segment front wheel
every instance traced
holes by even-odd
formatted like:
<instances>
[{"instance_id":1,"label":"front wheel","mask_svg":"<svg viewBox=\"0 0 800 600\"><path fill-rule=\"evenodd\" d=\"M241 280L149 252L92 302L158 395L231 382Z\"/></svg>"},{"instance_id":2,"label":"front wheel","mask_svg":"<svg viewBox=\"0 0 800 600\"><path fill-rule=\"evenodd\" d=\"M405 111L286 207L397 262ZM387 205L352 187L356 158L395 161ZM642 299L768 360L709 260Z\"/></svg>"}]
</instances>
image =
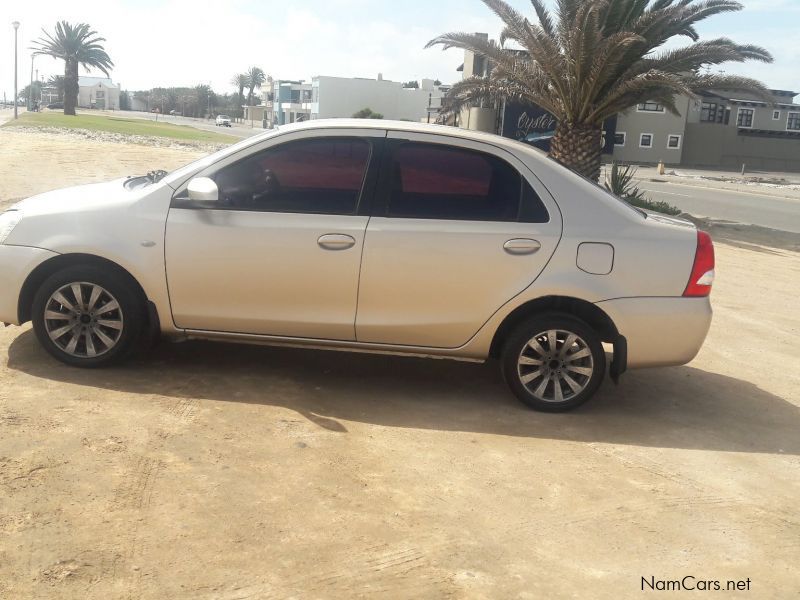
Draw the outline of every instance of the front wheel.
<instances>
[{"instance_id":1,"label":"front wheel","mask_svg":"<svg viewBox=\"0 0 800 600\"><path fill-rule=\"evenodd\" d=\"M578 407L590 399L598 389L604 378L606 369L606 359L601 339L595 331L583 321L565 314L553 313L531 319L520 325L507 341L503 355L503 370L506 381L517 398L533 409L545 412L565 412Z\"/></svg>"},{"instance_id":2,"label":"front wheel","mask_svg":"<svg viewBox=\"0 0 800 600\"><path fill-rule=\"evenodd\" d=\"M129 356L139 342L146 320L145 306L140 292L130 278L118 272L87 265L69 267L52 275L41 286L35 295L32 310L33 327L38 340L49 353L62 362L72 366L91 368L108 366Z\"/></svg>"}]
</instances>

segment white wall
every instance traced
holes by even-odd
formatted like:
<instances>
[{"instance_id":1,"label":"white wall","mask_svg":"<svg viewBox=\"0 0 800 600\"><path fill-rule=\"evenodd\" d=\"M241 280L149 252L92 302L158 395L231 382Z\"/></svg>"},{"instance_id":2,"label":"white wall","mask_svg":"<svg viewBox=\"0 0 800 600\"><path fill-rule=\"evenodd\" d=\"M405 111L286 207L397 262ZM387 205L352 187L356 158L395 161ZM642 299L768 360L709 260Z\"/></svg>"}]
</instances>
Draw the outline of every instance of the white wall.
<instances>
[{"instance_id":1,"label":"white wall","mask_svg":"<svg viewBox=\"0 0 800 600\"><path fill-rule=\"evenodd\" d=\"M95 100L97 91L105 92L105 107L100 103L97 108L115 109L119 109L119 103L120 89L117 87L109 87L99 83L93 86L79 86L78 107L88 108L92 106Z\"/></svg>"},{"instance_id":2,"label":"white wall","mask_svg":"<svg viewBox=\"0 0 800 600\"><path fill-rule=\"evenodd\" d=\"M433 92L433 107L439 106L442 93L433 87L429 89L404 89L401 83L384 80L356 79L321 76L314 79L314 87L319 87L315 95L318 100L313 106L316 111L313 118L348 118L361 109L369 108L375 112L383 114L386 119L407 120L418 122L427 117L429 95Z\"/></svg>"}]
</instances>

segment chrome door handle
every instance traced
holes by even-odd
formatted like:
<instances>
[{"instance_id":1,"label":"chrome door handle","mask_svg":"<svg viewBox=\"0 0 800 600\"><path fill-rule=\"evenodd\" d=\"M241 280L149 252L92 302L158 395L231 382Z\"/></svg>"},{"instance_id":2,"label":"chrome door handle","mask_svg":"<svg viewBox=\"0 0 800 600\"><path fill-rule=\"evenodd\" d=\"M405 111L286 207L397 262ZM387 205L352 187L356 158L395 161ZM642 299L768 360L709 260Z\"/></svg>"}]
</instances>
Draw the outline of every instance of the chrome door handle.
<instances>
[{"instance_id":1,"label":"chrome door handle","mask_svg":"<svg viewBox=\"0 0 800 600\"><path fill-rule=\"evenodd\" d=\"M356 240L351 236L343 234L328 234L321 236L318 240L318 245L322 248L328 250L337 251L349 249L356 245Z\"/></svg>"},{"instance_id":2,"label":"chrome door handle","mask_svg":"<svg viewBox=\"0 0 800 600\"><path fill-rule=\"evenodd\" d=\"M531 239L513 239L508 241L504 244L504 248L507 253L513 255L529 255L534 254L541 249L541 244L539 241Z\"/></svg>"}]
</instances>

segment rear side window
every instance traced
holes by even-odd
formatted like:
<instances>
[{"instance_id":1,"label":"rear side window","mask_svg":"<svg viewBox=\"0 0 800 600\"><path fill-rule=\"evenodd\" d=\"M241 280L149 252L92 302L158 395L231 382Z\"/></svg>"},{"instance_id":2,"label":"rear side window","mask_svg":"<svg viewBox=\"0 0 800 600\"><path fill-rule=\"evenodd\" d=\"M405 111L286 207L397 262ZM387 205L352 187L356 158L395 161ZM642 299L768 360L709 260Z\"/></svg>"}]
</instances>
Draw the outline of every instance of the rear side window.
<instances>
[{"instance_id":1,"label":"rear side window","mask_svg":"<svg viewBox=\"0 0 800 600\"><path fill-rule=\"evenodd\" d=\"M291 142L269 149L223 169L216 174L215 178L223 205L230 209L276 212L349 215L356 212L371 151L370 143L361 139L331 138Z\"/></svg>"},{"instance_id":2,"label":"rear side window","mask_svg":"<svg viewBox=\"0 0 800 600\"><path fill-rule=\"evenodd\" d=\"M407 143L394 149L391 161L392 180L387 216L401 218L500 221L518 221L523 196L523 180L519 173L505 161L491 155L464 149L433 144ZM530 213L540 219L546 211L542 205L540 212L535 209Z\"/></svg>"}]
</instances>

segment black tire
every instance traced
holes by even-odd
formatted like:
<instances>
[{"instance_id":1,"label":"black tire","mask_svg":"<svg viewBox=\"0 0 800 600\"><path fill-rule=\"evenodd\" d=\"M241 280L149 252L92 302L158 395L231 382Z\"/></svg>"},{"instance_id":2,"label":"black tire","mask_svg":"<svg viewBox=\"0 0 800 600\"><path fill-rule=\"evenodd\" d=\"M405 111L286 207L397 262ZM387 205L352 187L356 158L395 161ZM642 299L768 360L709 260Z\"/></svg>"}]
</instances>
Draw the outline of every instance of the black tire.
<instances>
[{"instance_id":1,"label":"black tire","mask_svg":"<svg viewBox=\"0 0 800 600\"><path fill-rule=\"evenodd\" d=\"M606 371L606 358L600 337L592 328L580 319L564 313L546 313L525 321L514 330L505 343L502 359L503 374L507 384L518 399L529 407L542 412L564 412L572 410L585 403L594 395L604 379ZM577 341L570 347L579 350L565 356L584 354L586 349L591 354L571 362L559 357L565 341L558 337L556 341L556 355L550 360L543 360L551 356L547 336L538 337L549 331L576 335L586 347L580 348ZM526 359L542 362L541 366L519 365L523 355ZM544 356L529 345L535 338L541 342L539 346L544 352ZM553 399L544 399L535 393L542 385L546 386L540 396L547 396L550 391ZM522 378L526 376L537 376L527 386ZM582 388L577 394L566 379ZM557 400L556 384L560 389L561 402ZM589 373L578 374L571 370L576 368Z\"/></svg>"},{"instance_id":2,"label":"black tire","mask_svg":"<svg viewBox=\"0 0 800 600\"><path fill-rule=\"evenodd\" d=\"M35 294L32 306L32 321L35 334L41 345L54 357L67 365L84 368L99 368L116 364L129 357L137 347L144 331L147 321L145 301L139 288L125 273L109 268L105 268L92 265L78 265L63 269L46 279ZM51 298L56 292L74 283L91 284L104 288L119 304L119 313L114 313L122 322L121 331L113 346L96 356L78 356L69 353L58 343L51 338L48 332L48 323L45 318L45 311L52 307ZM84 349L87 345L85 332L82 339ZM101 341L96 344L101 347Z\"/></svg>"}]
</instances>

